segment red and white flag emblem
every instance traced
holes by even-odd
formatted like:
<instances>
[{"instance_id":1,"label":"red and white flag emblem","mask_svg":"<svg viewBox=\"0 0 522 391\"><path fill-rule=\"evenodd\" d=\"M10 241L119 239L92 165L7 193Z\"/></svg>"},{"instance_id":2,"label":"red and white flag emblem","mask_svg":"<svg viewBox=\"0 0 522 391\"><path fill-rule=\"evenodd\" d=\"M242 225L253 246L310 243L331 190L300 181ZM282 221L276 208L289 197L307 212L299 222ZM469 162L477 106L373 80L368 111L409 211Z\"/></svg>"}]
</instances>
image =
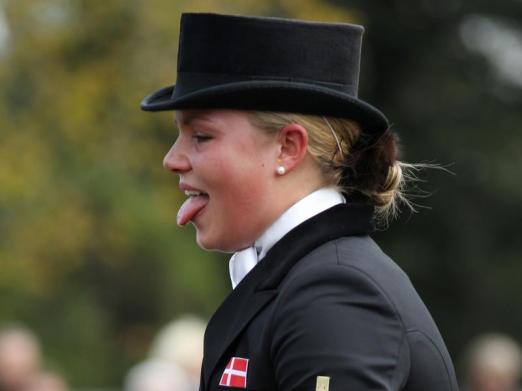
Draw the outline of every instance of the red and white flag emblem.
<instances>
[{"instance_id":1,"label":"red and white flag emblem","mask_svg":"<svg viewBox=\"0 0 522 391\"><path fill-rule=\"evenodd\" d=\"M221 378L219 385L223 386L241 388L246 388L248 365L249 359L242 358L238 357L232 357L226 366Z\"/></svg>"}]
</instances>

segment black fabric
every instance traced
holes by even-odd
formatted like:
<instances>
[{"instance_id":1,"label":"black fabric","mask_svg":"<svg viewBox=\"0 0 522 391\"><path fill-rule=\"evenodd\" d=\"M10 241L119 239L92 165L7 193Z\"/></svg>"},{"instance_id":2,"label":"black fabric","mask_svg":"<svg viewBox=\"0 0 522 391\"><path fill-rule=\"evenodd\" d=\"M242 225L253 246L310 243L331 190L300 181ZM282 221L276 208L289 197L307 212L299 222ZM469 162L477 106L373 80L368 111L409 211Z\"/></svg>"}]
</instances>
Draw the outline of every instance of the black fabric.
<instances>
[{"instance_id":1,"label":"black fabric","mask_svg":"<svg viewBox=\"0 0 522 391\"><path fill-rule=\"evenodd\" d=\"M363 29L362 26L305 22L274 18L246 17L206 14L182 17L180 44L179 51L184 54L179 56L178 73L192 72L202 74L230 76L236 81L243 76L250 78L320 82L337 84L353 95L357 95L357 84L359 73L359 61Z\"/></svg>"},{"instance_id":2,"label":"black fabric","mask_svg":"<svg viewBox=\"0 0 522 391\"><path fill-rule=\"evenodd\" d=\"M379 135L388 128L388 121L380 111L357 97L363 28L357 25L307 22L287 19L189 13L182 15L181 21L176 85L162 89L146 97L141 104L142 109L150 111L198 108L227 108L319 114L350 118L359 122L366 133Z\"/></svg>"},{"instance_id":3,"label":"black fabric","mask_svg":"<svg viewBox=\"0 0 522 391\"><path fill-rule=\"evenodd\" d=\"M353 204L335 206L298 226L277 243L266 256L229 295L209 322L205 335L205 348L201 380L201 391L231 389L218 384L226 366L232 356L249 359L246 388L254 390L314 390L317 376L330 376L330 391L353 390L457 391L457 386L452 362L435 324L407 277L393 261L384 255L368 235L373 229L371 206Z\"/></svg>"}]
</instances>

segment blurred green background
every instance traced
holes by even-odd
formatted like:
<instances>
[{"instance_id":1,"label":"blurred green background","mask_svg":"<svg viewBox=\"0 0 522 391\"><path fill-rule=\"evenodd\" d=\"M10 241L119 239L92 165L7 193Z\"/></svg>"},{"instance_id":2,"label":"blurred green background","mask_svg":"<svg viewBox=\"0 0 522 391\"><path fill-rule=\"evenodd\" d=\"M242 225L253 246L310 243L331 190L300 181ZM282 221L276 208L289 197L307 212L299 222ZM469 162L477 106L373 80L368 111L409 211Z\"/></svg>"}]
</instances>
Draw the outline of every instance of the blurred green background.
<instances>
[{"instance_id":1,"label":"blurred green background","mask_svg":"<svg viewBox=\"0 0 522 391\"><path fill-rule=\"evenodd\" d=\"M375 233L376 240L408 273L436 319L457 365L470 338L485 331L502 331L522 341L522 246L520 224L522 217L522 2L515 0L364 1L334 0L0 0L0 322L17 321L29 326L41 340L50 365L63 373L73 388L119 387L129 366L142 359L156 330L177 315L188 312L208 318L230 289L225 255L204 252L195 246L193 229L175 227L175 215L183 197L177 189L177 178L163 171L161 160L175 138L171 113L154 114L139 112L139 102L145 94L174 81L179 19L181 12L202 11L294 17L313 20L354 22L365 25L360 96L384 110L401 137L406 162L439 162L455 173L425 172L422 187L433 195L416 201L423 205L415 215L404 215L387 230Z\"/></svg>"}]
</instances>

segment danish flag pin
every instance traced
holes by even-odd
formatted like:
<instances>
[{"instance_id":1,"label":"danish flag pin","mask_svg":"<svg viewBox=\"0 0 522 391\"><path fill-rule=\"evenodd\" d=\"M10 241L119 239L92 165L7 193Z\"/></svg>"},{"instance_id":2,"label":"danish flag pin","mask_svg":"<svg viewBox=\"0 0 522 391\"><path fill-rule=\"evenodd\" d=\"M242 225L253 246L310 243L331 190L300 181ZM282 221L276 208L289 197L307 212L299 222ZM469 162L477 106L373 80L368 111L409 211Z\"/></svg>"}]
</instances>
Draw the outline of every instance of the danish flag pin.
<instances>
[{"instance_id":1,"label":"danish flag pin","mask_svg":"<svg viewBox=\"0 0 522 391\"><path fill-rule=\"evenodd\" d=\"M237 357L232 357L226 366L224 371L221 377L219 385L221 386L241 388L246 388L246 385L249 359Z\"/></svg>"}]
</instances>

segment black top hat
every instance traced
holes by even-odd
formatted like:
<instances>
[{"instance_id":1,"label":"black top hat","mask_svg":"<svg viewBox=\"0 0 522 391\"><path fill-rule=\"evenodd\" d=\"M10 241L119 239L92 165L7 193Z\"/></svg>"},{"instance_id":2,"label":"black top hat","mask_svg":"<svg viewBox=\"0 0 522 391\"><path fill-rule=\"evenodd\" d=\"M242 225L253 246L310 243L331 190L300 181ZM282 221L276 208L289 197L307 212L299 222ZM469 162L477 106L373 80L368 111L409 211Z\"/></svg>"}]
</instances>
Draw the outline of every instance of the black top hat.
<instances>
[{"instance_id":1,"label":"black top hat","mask_svg":"<svg viewBox=\"0 0 522 391\"><path fill-rule=\"evenodd\" d=\"M159 90L146 97L141 103L141 109L149 111L204 108L229 108L249 110L260 110L328 115L348 118L358 121L365 132L375 136L384 132L389 126L386 117L377 109L357 97L363 27L357 25L309 22L276 18L237 16L201 13L185 13L181 18L176 84Z\"/></svg>"}]
</instances>

